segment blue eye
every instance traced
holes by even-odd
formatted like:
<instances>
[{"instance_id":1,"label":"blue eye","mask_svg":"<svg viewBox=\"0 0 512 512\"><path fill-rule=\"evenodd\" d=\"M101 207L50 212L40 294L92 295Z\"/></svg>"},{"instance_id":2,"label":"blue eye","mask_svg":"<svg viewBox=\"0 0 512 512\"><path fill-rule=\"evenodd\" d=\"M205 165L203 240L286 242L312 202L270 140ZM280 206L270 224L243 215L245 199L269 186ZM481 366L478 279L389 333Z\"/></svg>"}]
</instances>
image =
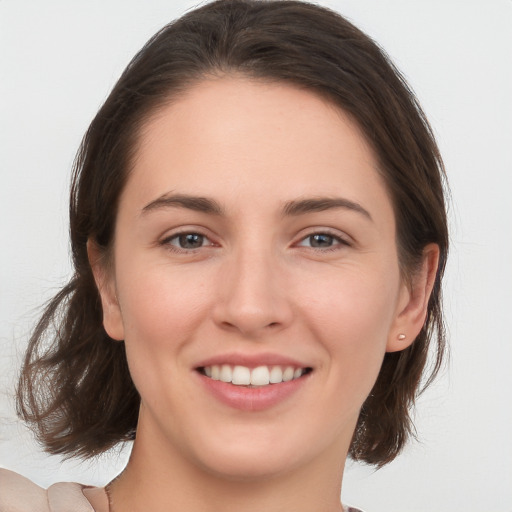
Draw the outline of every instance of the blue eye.
<instances>
[{"instance_id":1,"label":"blue eye","mask_svg":"<svg viewBox=\"0 0 512 512\"><path fill-rule=\"evenodd\" d=\"M185 250L191 250L200 248L209 244L204 243L209 240L207 237L198 233L180 233L169 238L164 241L164 243Z\"/></svg>"},{"instance_id":2,"label":"blue eye","mask_svg":"<svg viewBox=\"0 0 512 512\"><path fill-rule=\"evenodd\" d=\"M309 247L317 249L328 249L338 245L346 245L345 241L338 237L327 233L314 233L304 238L298 245L304 247Z\"/></svg>"}]
</instances>

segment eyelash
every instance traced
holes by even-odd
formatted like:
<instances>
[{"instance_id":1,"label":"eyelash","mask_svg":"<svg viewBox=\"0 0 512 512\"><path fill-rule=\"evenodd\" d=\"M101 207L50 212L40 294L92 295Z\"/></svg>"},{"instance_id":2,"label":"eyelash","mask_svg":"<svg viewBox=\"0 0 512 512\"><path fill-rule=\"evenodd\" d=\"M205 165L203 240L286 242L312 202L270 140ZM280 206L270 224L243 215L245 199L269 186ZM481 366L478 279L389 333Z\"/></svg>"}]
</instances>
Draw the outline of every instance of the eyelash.
<instances>
[{"instance_id":1,"label":"eyelash","mask_svg":"<svg viewBox=\"0 0 512 512\"><path fill-rule=\"evenodd\" d=\"M160 242L160 245L164 246L170 250L174 252L181 253L195 253L200 249L204 247L209 247L215 245L207 236L199 232L195 231L183 231L181 232L175 233L167 237ZM173 240L177 240L179 244L180 237L192 236L202 237L203 242L208 240L210 243L206 245L201 245L200 247L190 248L185 248L177 246L172 243Z\"/></svg>"},{"instance_id":2,"label":"eyelash","mask_svg":"<svg viewBox=\"0 0 512 512\"><path fill-rule=\"evenodd\" d=\"M351 245L346 239L327 230L321 231L316 231L309 234L302 238L297 245L300 247L305 247L310 248L316 251L326 252L338 250L342 247L347 247ZM329 238L334 244L327 247L318 247L308 246L302 245L303 242L314 237L321 237L321 236Z\"/></svg>"},{"instance_id":3,"label":"eyelash","mask_svg":"<svg viewBox=\"0 0 512 512\"><path fill-rule=\"evenodd\" d=\"M167 237L160 242L160 245L164 246L170 250L177 253L186 254L194 253L203 248L217 245L209 239L208 236L196 231L182 231ZM326 230L313 232L301 238L299 242L293 245L300 247L306 247L318 252L326 252L338 250L342 247L352 246L348 241L340 236ZM172 243L175 239L179 244L180 240L180 237L186 237L189 236L193 236L200 237L202 243L199 247L189 248L184 248ZM331 239L332 245L325 247L315 247L302 244L307 240L311 240L314 237L320 237L322 236ZM204 244L205 240L211 242L205 245Z\"/></svg>"}]
</instances>

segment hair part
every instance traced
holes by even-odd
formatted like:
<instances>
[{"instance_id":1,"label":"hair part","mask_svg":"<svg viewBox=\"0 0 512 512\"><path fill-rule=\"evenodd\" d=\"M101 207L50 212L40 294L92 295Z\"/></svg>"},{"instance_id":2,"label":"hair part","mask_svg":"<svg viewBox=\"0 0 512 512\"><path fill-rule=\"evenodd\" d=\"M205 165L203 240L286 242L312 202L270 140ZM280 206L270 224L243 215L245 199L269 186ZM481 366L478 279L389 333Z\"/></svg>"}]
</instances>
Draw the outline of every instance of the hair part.
<instances>
[{"instance_id":1,"label":"hair part","mask_svg":"<svg viewBox=\"0 0 512 512\"><path fill-rule=\"evenodd\" d=\"M440 247L440 261L425 324L413 344L401 352L387 353L372 392L363 404L350 449L351 458L381 467L396 457L414 430L409 413L421 389L422 377L428 386L440 368L446 343L441 302L441 281L449 249L444 194L444 168L432 131L411 89L383 51L367 36L334 11L316 5L290 0L218 0L192 11L155 34L129 64L88 129L74 164L70 203L71 248L75 273L70 282L49 302L30 340L18 387L18 409L20 416L33 425L48 452L88 457L101 453L119 442L135 438L140 400L129 373L123 344L110 339L103 328L101 303L87 255L87 241L94 240L109 264L119 200L137 154L139 135L148 119L169 101L177 101L193 84L208 77L229 74L292 84L322 96L354 119L375 152L381 173L392 201L396 219L399 261L403 277L410 278L422 262L423 249L431 242ZM428 376L424 376L429 351L433 352L433 365Z\"/></svg>"}]
</instances>

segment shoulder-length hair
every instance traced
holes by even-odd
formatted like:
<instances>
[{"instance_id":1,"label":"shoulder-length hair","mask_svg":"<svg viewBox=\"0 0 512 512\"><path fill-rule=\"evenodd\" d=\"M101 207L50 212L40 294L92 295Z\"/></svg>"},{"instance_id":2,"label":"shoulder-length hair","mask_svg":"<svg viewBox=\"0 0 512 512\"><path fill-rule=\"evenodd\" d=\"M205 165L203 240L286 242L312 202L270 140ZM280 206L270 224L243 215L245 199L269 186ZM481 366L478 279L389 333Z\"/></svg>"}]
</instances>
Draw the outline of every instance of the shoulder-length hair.
<instances>
[{"instance_id":1,"label":"shoulder-length hair","mask_svg":"<svg viewBox=\"0 0 512 512\"><path fill-rule=\"evenodd\" d=\"M401 352L387 353L374 387L362 407L350 449L351 458L380 466L394 459L413 431L410 410L423 384L431 382L441 365L445 341L441 303L441 282L449 246L443 187L445 171L432 131L411 89L380 47L339 14L322 7L298 1L218 0L192 11L158 31L129 64L91 124L83 140L74 165L70 203L70 228L74 275L68 284L49 302L31 337L18 387L18 409L20 416L33 425L48 452L90 457L135 436L140 400L129 373L123 344L110 339L103 328L101 304L87 255L86 241L93 239L108 258L111 251L118 204L136 149L141 126L160 107L178 97L191 85L210 75L241 74L248 77L294 84L325 98L355 119L378 158L379 168L393 203L397 229L397 245L402 276L405 280L415 272L427 243L439 244L440 262L425 324L412 345ZM428 375L424 375L428 351L434 352Z\"/></svg>"}]
</instances>

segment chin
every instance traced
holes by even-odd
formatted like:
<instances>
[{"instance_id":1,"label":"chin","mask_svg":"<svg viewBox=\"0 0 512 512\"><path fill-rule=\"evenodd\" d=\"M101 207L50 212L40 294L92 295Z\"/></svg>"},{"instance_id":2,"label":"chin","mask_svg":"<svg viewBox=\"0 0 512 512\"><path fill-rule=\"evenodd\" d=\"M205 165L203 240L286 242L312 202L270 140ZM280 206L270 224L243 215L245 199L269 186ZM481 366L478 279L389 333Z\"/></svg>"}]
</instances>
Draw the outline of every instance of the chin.
<instances>
[{"instance_id":1,"label":"chin","mask_svg":"<svg viewBox=\"0 0 512 512\"><path fill-rule=\"evenodd\" d=\"M243 428L236 433L232 428L222 436L215 436L218 442L212 443L212 438L204 439L204 443L199 442L192 444L194 452L190 454L195 460L195 465L208 473L227 480L250 481L270 479L293 473L302 467L314 464L315 460L325 457L327 453L340 452L332 443L323 444L318 437L313 441L311 432L303 432L297 428L290 432L283 432L283 429L251 429Z\"/></svg>"},{"instance_id":2,"label":"chin","mask_svg":"<svg viewBox=\"0 0 512 512\"><path fill-rule=\"evenodd\" d=\"M301 464L298 458L282 453L274 453L270 456L269 452L263 453L247 453L246 449L243 454L230 449L228 453L224 452L213 460L207 460L203 457L199 462L204 470L212 475L225 480L247 482L273 479L281 475L292 472Z\"/></svg>"}]
</instances>

